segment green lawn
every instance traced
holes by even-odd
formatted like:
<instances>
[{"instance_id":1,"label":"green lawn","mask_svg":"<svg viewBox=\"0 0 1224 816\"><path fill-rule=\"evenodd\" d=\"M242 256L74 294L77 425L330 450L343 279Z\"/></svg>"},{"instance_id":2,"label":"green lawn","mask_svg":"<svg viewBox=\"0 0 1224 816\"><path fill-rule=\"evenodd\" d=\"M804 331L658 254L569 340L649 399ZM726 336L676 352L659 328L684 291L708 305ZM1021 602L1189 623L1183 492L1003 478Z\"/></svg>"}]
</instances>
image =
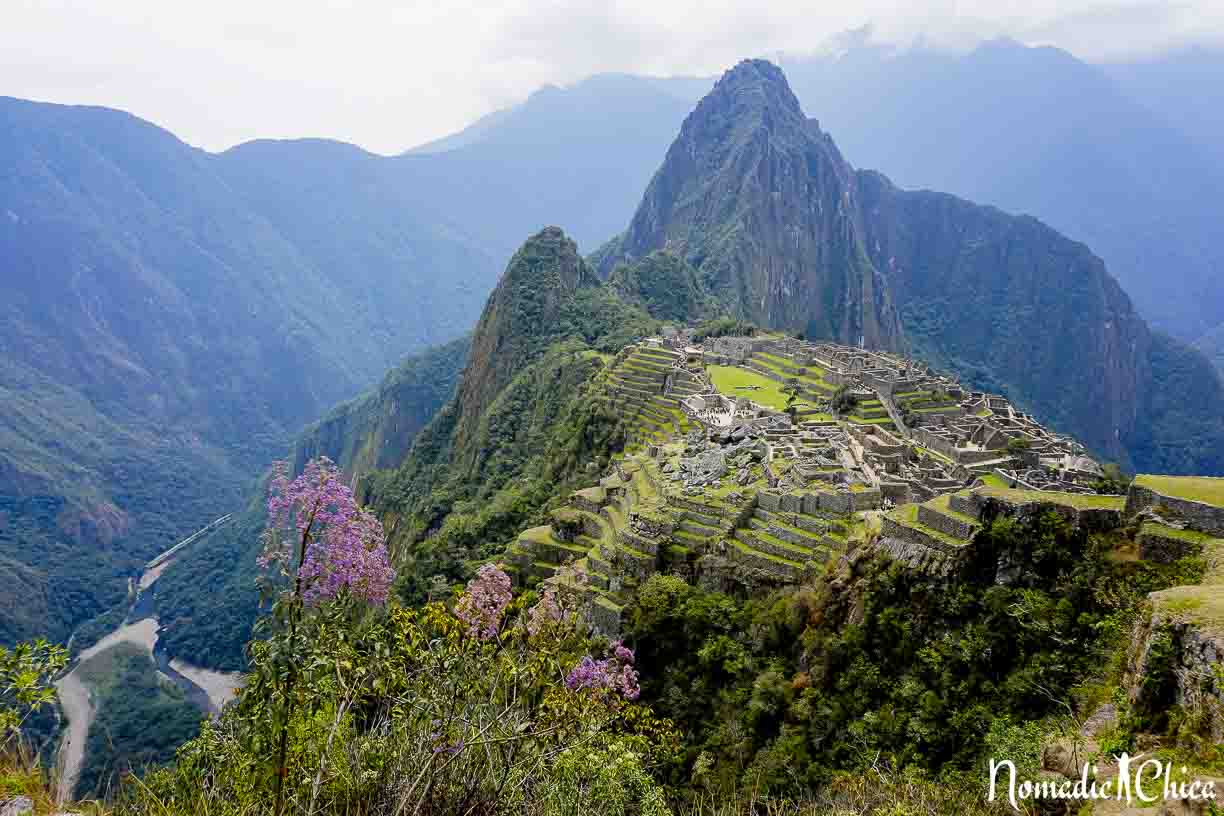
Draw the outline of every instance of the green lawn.
<instances>
[{"instance_id":1,"label":"green lawn","mask_svg":"<svg viewBox=\"0 0 1224 816\"><path fill-rule=\"evenodd\" d=\"M1154 522L1144 522L1141 527L1140 532L1176 539L1199 545L1205 544L1213 539L1211 535L1196 531L1173 528Z\"/></svg>"},{"instance_id":2,"label":"green lawn","mask_svg":"<svg viewBox=\"0 0 1224 816\"><path fill-rule=\"evenodd\" d=\"M1015 503L1038 502L1046 502L1074 507L1078 509L1123 509L1125 502L1124 497L1114 496L1065 493L1059 492L1013 489L988 486L976 489L978 493L985 496L997 498Z\"/></svg>"},{"instance_id":3,"label":"green lawn","mask_svg":"<svg viewBox=\"0 0 1224 816\"><path fill-rule=\"evenodd\" d=\"M732 397L744 396L757 403L780 411L785 410L788 396L781 391L782 385L754 371L736 366L708 366L707 371L716 389L725 395ZM742 386L757 386L757 388L742 388Z\"/></svg>"},{"instance_id":4,"label":"green lawn","mask_svg":"<svg viewBox=\"0 0 1224 816\"><path fill-rule=\"evenodd\" d=\"M1163 476L1153 475L1139 475L1134 479L1137 485L1148 488L1162 495L1196 501L1216 506L1224 507L1224 478Z\"/></svg>"}]
</instances>

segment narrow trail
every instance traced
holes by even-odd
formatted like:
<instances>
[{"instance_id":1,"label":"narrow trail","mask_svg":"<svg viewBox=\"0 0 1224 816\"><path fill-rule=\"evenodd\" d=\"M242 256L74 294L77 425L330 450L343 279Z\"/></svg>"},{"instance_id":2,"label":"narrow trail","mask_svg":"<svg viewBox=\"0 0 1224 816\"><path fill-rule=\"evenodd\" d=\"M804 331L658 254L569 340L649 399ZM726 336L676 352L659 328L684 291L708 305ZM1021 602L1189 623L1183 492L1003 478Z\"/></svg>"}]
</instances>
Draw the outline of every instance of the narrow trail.
<instances>
[{"instance_id":1,"label":"narrow trail","mask_svg":"<svg viewBox=\"0 0 1224 816\"><path fill-rule=\"evenodd\" d=\"M152 658L158 637L159 622L156 617L146 616L134 621L128 621L79 654L71 671L56 681L57 695L68 724L58 750L57 801L60 805L71 800L84 761L86 741L95 716L92 691L80 675L80 667L91 658L120 643L131 643L146 649ZM138 591L127 614L131 615L142 595L149 590L182 549L233 518L231 513L217 519L176 544L147 563L137 583ZM210 702L217 709L227 701L225 694L227 683L230 697L236 681L234 676L195 667L175 660L183 677L194 683L197 676L206 682L198 684L207 695Z\"/></svg>"}]
</instances>

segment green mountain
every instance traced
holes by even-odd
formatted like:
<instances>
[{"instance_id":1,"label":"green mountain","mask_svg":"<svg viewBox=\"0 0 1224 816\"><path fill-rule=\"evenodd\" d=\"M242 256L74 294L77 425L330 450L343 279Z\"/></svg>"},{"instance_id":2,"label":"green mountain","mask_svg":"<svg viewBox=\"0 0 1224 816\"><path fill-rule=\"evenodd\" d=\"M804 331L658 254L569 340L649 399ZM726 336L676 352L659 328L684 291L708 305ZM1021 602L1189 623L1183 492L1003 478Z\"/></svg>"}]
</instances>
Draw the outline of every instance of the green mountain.
<instances>
[{"instance_id":1,"label":"green mountain","mask_svg":"<svg viewBox=\"0 0 1224 816\"><path fill-rule=\"evenodd\" d=\"M472 339L471 352L454 396L420 434L405 460L393 469L373 474L363 485L364 496L388 520L393 544L406 563L404 594L423 598L430 578L460 579L467 561L493 555L569 483L591 466L602 467L624 438L623 417L591 395L613 354L659 326L641 306L628 304L598 278L563 231L551 226L532 237L515 253L483 313Z\"/></svg>"},{"instance_id":2,"label":"green mountain","mask_svg":"<svg viewBox=\"0 0 1224 816\"><path fill-rule=\"evenodd\" d=\"M643 307L656 319L683 323L701 317L713 317L721 311L718 303L705 289L693 268L681 258L667 251L658 251L650 254L632 264L618 264L609 275L608 284L624 301Z\"/></svg>"},{"instance_id":3,"label":"green mountain","mask_svg":"<svg viewBox=\"0 0 1224 816\"><path fill-rule=\"evenodd\" d=\"M1212 407L1224 388L1205 361L1189 350L1161 341L1178 359L1178 369L1195 369L1197 398L1173 410L1162 398L1172 377L1171 355L1154 352L1152 335L1099 257L1031 217L1013 216L945 194L899 190L878 172L855 170L841 158L831 138L805 117L779 68L756 59L729 70L689 116L624 234L598 253L601 270L664 248L683 257L696 269L702 284L734 313L771 327L805 332L808 337L912 351L984 388L1003 392L1053 426L1078 437L1102 455L1147 470L1224 473L1224 421ZM1177 427L1195 427L1193 442Z\"/></svg>"},{"instance_id":4,"label":"green mountain","mask_svg":"<svg viewBox=\"0 0 1224 816\"><path fill-rule=\"evenodd\" d=\"M788 327L849 343L864 341L875 347L895 348L900 340L900 325L880 273L868 260L859 214L849 205L854 173L828 137L806 119L779 69L765 61L751 61L728 73L688 116L648 189L628 229L611 250L601 251L601 267L606 275L618 260L633 260L665 247L697 268L704 285L735 314L765 325Z\"/></svg>"},{"instance_id":5,"label":"green mountain","mask_svg":"<svg viewBox=\"0 0 1224 816\"><path fill-rule=\"evenodd\" d=\"M586 398L593 380L612 353L658 326L642 306L627 304L598 279L570 239L553 226L532 237L511 258L472 335L411 358L389 373L380 386L338 407L301 434L293 451L297 466L320 454L330 457L362 485L368 501L384 513L392 539L406 563L404 593L423 597L434 574L456 581L464 575L464 563L494 553L569 480L623 439L622 416ZM207 536L170 568L158 583L157 610L165 628L161 641L169 653L218 668L237 669L244 665L243 648L256 614L255 565L265 518L261 485L236 522Z\"/></svg>"},{"instance_id":6,"label":"green mountain","mask_svg":"<svg viewBox=\"0 0 1224 816\"><path fill-rule=\"evenodd\" d=\"M377 157L349 147L314 142L280 150L280 163L259 157L265 146L251 145L217 157L189 147L165 131L126 114L104 109L39 104L0 98L0 151L9 169L0 180L0 397L7 407L0 420L0 598L23 600L0 609L0 641L43 634L65 641L74 627L123 599L128 576L157 552L242 503L242 490L303 424L376 380L408 351L452 339L474 318L495 273L486 253L463 237L388 200L372 166Z\"/></svg>"}]
</instances>

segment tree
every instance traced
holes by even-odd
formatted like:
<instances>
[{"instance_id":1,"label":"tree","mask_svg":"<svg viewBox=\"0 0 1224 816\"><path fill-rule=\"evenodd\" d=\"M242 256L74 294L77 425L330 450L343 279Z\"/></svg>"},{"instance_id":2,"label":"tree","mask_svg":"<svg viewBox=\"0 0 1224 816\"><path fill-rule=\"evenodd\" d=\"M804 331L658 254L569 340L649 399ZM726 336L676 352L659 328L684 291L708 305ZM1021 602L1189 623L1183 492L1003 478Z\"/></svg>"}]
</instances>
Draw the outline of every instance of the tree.
<instances>
[{"instance_id":1,"label":"tree","mask_svg":"<svg viewBox=\"0 0 1224 816\"><path fill-rule=\"evenodd\" d=\"M852 392L850 386L846 385L842 385L837 389L832 399L832 405L833 411L839 415L844 415L853 411L857 405L859 399L857 395Z\"/></svg>"},{"instance_id":2,"label":"tree","mask_svg":"<svg viewBox=\"0 0 1224 816\"><path fill-rule=\"evenodd\" d=\"M1125 494L1128 490L1132 479L1124 473L1118 464L1110 462L1103 465L1103 476L1093 483L1093 488L1097 493L1109 495L1118 495Z\"/></svg>"},{"instance_id":3,"label":"tree","mask_svg":"<svg viewBox=\"0 0 1224 816\"><path fill-rule=\"evenodd\" d=\"M1032 443L1027 437L1015 437L1008 440L1006 447L1008 453L1014 455L1019 455L1031 449Z\"/></svg>"},{"instance_id":4,"label":"tree","mask_svg":"<svg viewBox=\"0 0 1224 816\"><path fill-rule=\"evenodd\" d=\"M0 748L7 749L13 740L20 740L22 728L29 716L54 699L55 691L52 679L67 665L67 650L63 647L41 639L31 643L19 643L11 648L0 646Z\"/></svg>"}]
</instances>

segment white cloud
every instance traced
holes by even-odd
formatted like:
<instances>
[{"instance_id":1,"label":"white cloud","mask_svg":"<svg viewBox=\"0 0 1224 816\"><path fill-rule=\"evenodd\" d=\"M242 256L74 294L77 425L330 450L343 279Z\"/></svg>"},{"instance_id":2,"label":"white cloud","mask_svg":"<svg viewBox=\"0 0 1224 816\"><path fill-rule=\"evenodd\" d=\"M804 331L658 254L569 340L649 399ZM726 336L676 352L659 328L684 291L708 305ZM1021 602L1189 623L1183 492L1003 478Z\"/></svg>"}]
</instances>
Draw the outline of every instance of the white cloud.
<instances>
[{"instance_id":1,"label":"white cloud","mask_svg":"<svg viewBox=\"0 0 1224 816\"><path fill-rule=\"evenodd\" d=\"M1147 52L1195 41L1224 42L1224 9L1218 0L1195 0L1179 4L1109 0L933 0L920 6L904 0L862 0L858 4L729 2L725 0L512 0L497 4L387 0L346 3L333 0L220 0L191 4L175 0L6 0L0 35L0 93L51 101L96 104L122 108L163 125L193 144L216 150L255 137L325 136L355 142L375 151L392 152L453 131L490 110L516 102L544 82L564 84L601 70L662 74L714 74L745 56L811 51L837 32L871 23L873 39L889 42L925 41L962 48L984 38L1006 35L1028 42L1053 43L1089 59Z\"/></svg>"}]
</instances>

